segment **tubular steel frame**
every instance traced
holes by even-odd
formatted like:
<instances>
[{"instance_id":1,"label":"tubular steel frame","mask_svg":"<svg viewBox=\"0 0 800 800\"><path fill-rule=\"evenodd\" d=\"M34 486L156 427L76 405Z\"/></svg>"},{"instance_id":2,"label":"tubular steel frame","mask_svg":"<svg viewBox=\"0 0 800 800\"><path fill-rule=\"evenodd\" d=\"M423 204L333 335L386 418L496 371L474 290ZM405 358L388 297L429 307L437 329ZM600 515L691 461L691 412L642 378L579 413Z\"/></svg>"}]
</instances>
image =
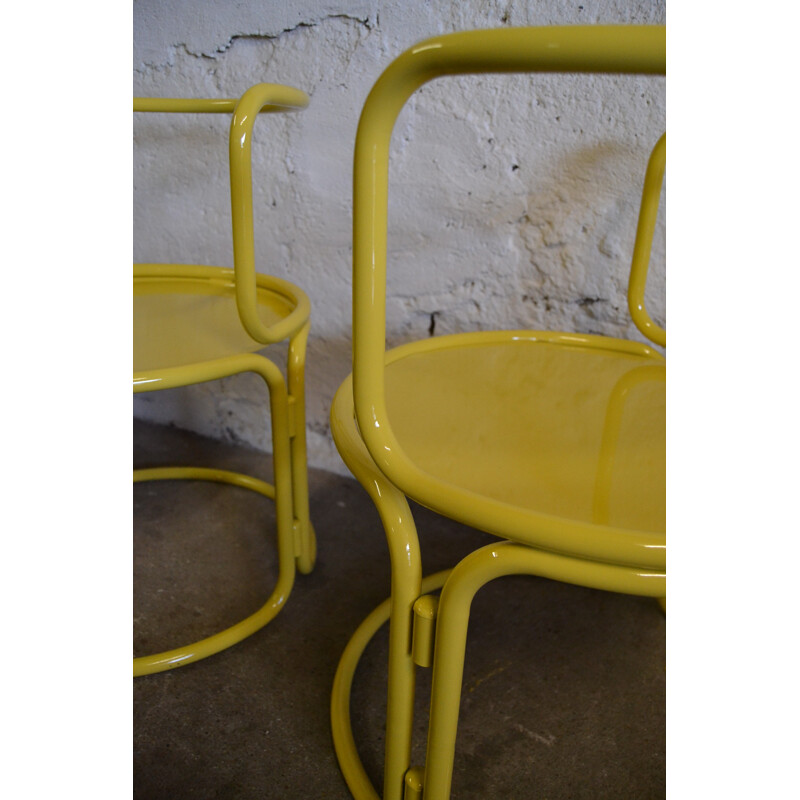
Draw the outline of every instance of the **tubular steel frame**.
<instances>
[{"instance_id":1,"label":"tubular steel frame","mask_svg":"<svg viewBox=\"0 0 800 800\"><path fill-rule=\"evenodd\" d=\"M590 587L663 599L666 593L666 541L664 532L614 527L606 521L569 519L514 506L475 493L425 469L408 455L394 431L387 407L386 373L403 359L422 358L453 348L517 346L520 342L631 359L640 365L614 389L608 411L595 492L605 491L616 450L620 415L635 385L663 378L664 359L657 351L643 344L604 337L535 331L496 331L437 337L386 351L386 259L389 151L393 127L400 111L416 89L434 78L470 73L557 72L665 74L665 28L654 26L578 26L471 31L441 36L419 43L391 62L366 99L357 134L354 169L353 373L339 388L331 410L332 433L342 458L375 503L385 530L391 558L391 596L359 626L342 655L333 686L330 720L339 764L354 798L367 800L379 797L360 761L350 724L350 690L360 655L381 624L389 620L388 690L383 800L442 800L449 797L462 676L465 635L471 601L482 585L503 575L530 574ZM497 535L501 540L471 554L451 570L423 579L419 543L407 497L444 515ZM664 164L666 139L661 137L648 166L629 284L629 303L635 324L651 341L664 346L665 335L644 310L644 289ZM424 768L410 764L417 626L431 629L430 615L436 616L428 748ZM441 588L441 598L424 603L424 623L415 622L422 597ZM603 498L594 497L595 513L608 516ZM448 441L434 441L430 448L448 448Z\"/></svg>"},{"instance_id":2,"label":"tubular steel frame","mask_svg":"<svg viewBox=\"0 0 800 800\"><path fill-rule=\"evenodd\" d=\"M155 654L133 658L134 677L180 667L220 652L259 630L281 610L292 590L296 569L305 574L313 569L316 553L315 533L309 519L305 423L305 354L310 325L310 303L302 290L279 278L256 273L254 260L251 147L255 121L259 113L300 110L308 104L308 96L299 90L275 84L257 84L238 99L134 98L133 112L232 114L229 145L234 258L234 269L180 264L134 264L134 309L137 295L155 291L172 292L179 286L191 293L233 298L241 325L253 342L252 351L261 346L289 340L286 379L276 363L258 352L238 352L203 360L153 368L136 365L133 378L133 393L156 391L215 380L244 373L258 374L268 391L273 448L274 485L241 473L197 467L167 467L134 470L134 482L150 480L204 480L239 486L275 500L279 573L274 589L262 607L243 620L202 640ZM259 305L271 298L288 313L267 325L258 313ZM169 337L165 337L164 348L170 347ZM138 318L134 310L134 336Z\"/></svg>"}]
</instances>

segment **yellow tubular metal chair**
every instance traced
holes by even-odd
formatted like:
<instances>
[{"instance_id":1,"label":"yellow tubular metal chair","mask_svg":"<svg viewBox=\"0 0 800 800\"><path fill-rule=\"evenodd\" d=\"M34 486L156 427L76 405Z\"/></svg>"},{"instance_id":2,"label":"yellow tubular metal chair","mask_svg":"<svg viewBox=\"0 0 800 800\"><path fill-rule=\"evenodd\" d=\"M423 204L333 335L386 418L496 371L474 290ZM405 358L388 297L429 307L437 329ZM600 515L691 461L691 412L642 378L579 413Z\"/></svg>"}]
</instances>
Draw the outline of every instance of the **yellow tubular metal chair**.
<instances>
[{"instance_id":1,"label":"yellow tubular metal chair","mask_svg":"<svg viewBox=\"0 0 800 800\"><path fill-rule=\"evenodd\" d=\"M661 27L596 26L487 30L446 35L420 43L397 58L380 77L365 103L357 134L354 171L353 373L338 390L331 412L332 431L341 456L374 501L385 529L391 557L391 597L361 624L344 651L335 677L331 708L332 730L338 761L352 794L359 800L379 797L359 759L350 724L350 690L359 659L370 638L389 619L388 691L383 800L440 800L450 793L468 616L473 596L487 582L508 574L529 574L589 587L663 599L665 595L665 363L662 355L646 344L596 335L522 330L467 333L429 338L386 351L386 254L389 150L393 126L404 104L418 87L436 77L470 73L547 72L665 74L665 30ZM498 541L470 554L452 569L422 579L419 544L407 497L450 518L498 536ZM629 306L635 324L649 340L665 346L665 333L645 311L643 296L664 167L666 140L660 138L648 165L629 283ZM432 695L425 766L410 765L415 667L432 665Z\"/></svg>"},{"instance_id":2,"label":"yellow tubular metal chair","mask_svg":"<svg viewBox=\"0 0 800 800\"><path fill-rule=\"evenodd\" d=\"M134 677L183 666L228 648L260 629L280 611L292 590L296 569L305 574L313 569L317 543L309 518L305 426L304 376L305 354L310 322L310 303L303 291L284 280L256 272L254 259L251 148L255 120L260 112L285 112L303 109L309 102L305 92L276 84L257 84L238 100L134 98L134 112L232 113L229 144L234 268L173 264L135 264L133 275L134 321L134 393L154 391L200 383L248 372L261 376L268 391L272 433L274 485L241 473L215 469L182 466L134 470L134 481L186 479L218 482L243 487L275 500L279 575L271 595L258 611L222 632L166 652L133 658ZM267 345L289 340L286 377L275 363L259 352Z\"/></svg>"}]
</instances>

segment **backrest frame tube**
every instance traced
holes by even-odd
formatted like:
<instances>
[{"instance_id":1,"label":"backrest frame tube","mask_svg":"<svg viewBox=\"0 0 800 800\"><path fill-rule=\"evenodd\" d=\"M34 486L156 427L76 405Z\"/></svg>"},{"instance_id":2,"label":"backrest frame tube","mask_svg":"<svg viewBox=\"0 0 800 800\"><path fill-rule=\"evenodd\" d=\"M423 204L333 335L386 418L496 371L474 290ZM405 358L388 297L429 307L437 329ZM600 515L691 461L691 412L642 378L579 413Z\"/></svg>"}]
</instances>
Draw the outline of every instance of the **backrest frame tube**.
<instances>
[{"instance_id":1,"label":"backrest frame tube","mask_svg":"<svg viewBox=\"0 0 800 800\"><path fill-rule=\"evenodd\" d=\"M172 98L133 98L133 112L170 113L232 113L229 141L229 156L233 249L237 309L243 327L253 339L263 344L272 344L283 340L295 332L300 319L307 319L310 312L309 304L305 295L293 297L297 306L291 314L273 325L267 327L260 319L257 308L257 287L255 267L251 153L253 133L256 117L261 113L279 113L304 109L309 103L309 97L300 90L278 84L260 83L247 90L240 99Z\"/></svg>"},{"instance_id":2,"label":"backrest frame tube","mask_svg":"<svg viewBox=\"0 0 800 800\"><path fill-rule=\"evenodd\" d=\"M635 74L661 75L666 73L666 35L664 26L557 26L552 27L481 30L446 35L426 40L404 52L384 71L367 98L358 127L354 159L353 282L353 378L356 415L363 438L380 469L385 470L392 451L402 452L389 426L385 403L383 370L386 341L386 269L389 155L392 132L398 115L411 95L421 86L435 78L451 75L486 73L522 73L539 72Z\"/></svg>"},{"instance_id":3,"label":"backrest frame tube","mask_svg":"<svg viewBox=\"0 0 800 800\"><path fill-rule=\"evenodd\" d=\"M645 292L653 238L656 225L662 184L666 165L666 133L660 137L653 150L649 159L646 171L636 235L633 250L627 296L629 312L638 330L651 341L666 348L666 330L654 322L645 308Z\"/></svg>"},{"instance_id":4,"label":"backrest frame tube","mask_svg":"<svg viewBox=\"0 0 800 800\"><path fill-rule=\"evenodd\" d=\"M306 300L299 304L295 312L270 327L263 325L257 311L257 291L255 266L251 152L254 125L258 114L267 111L283 112L303 109L308 105L309 97L302 91L281 85L261 83L249 88L237 103L231 123L229 145L234 264L236 275L236 293L239 315L245 329L252 338L264 344L269 344L281 341L291 334L297 326L297 312ZM301 314L306 317L311 309L303 307Z\"/></svg>"}]
</instances>

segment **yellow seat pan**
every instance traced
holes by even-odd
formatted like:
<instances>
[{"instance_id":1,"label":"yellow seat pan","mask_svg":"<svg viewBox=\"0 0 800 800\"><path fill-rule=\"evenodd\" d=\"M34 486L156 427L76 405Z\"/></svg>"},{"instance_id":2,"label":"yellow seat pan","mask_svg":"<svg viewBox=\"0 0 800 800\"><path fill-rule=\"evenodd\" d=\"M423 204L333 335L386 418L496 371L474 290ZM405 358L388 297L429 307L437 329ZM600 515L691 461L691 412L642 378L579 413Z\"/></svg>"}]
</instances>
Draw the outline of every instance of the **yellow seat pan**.
<instances>
[{"instance_id":1,"label":"yellow seat pan","mask_svg":"<svg viewBox=\"0 0 800 800\"><path fill-rule=\"evenodd\" d=\"M133 299L134 343L133 359L135 380L157 372L261 350L265 345L251 338L243 328L236 306L234 271L227 268L166 264L162 265L140 264L134 266ZM259 317L267 327L284 319L297 310L300 297L307 302L302 292L292 285L270 276L257 274L257 305Z\"/></svg>"},{"instance_id":2,"label":"yellow seat pan","mask_svg":"<svg viewBox=\"0 0 800 800\"><path fill-rule=\"evenodd\" d=\"M563 531L583 529L599 544L604 537L596 525L621 535L623 548L630 531L630 546L663 549L665 525L665 361L655 350L637 343L604 337L530 332L490 333L439 337L388 351L384 378L387 417L401 452L392 454L390 480L416 501L469 522L476 505L504 506L531 515L530 535L512 537L536 544L549 521L564 522ZM417 484L405 478L407 465L421 478ZM425 497L415 490L415 484L434 487ZM503 524L491 531L503 535Z\"/></svg>"}]
</instances>

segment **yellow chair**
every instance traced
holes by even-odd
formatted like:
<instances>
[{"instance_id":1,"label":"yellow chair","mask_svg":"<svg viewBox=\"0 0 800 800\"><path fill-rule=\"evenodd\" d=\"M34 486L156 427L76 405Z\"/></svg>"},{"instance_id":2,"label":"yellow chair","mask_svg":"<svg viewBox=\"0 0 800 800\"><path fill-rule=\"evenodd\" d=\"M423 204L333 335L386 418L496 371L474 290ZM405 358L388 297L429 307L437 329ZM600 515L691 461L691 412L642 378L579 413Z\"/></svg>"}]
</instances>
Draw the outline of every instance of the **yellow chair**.
<instances>
[{"instance_id":1,"label":"yellow chair","mask_svg":"<svg viewBox=\"0 0 800 800\"><path fill-rule=\"evenodd\" d=\"M268 391L272 433L274 486L247 475L223 470L181 466L134 470L134 481L188 479L219 482L244 487L275 500L279 573L273 592L259 610L230 628L194 643L133 660L134 677L186 665L230 647L261 628L281 610L292 589L296 569L305 574L313 569L317 545L309 517L305 428L304 376L305 354L310 322L310 303L303 291L284 280L255 272L254 260L251 149L254 123L259 112L284 112L302 109L308 104L308 95L291 87L258 83L237 100L134 98L134 112L232 113L229 142L234 268L175 264L135 264L133 276L134 324L133 393L155 391L200 383L248 372L262 377ZM289 340L286 378L275 363L259 352L267 345Z\"/></svg>"},{"instance_id":2,"label":"yellow chair","mask_svg":"<svg viewBox=\"0 0 800 800\"><path fill-rule=\"evenodd\" d=\"M335 679L331 707L332 730L339 763L352 794L359 800L379 797L360 761L350 725L349 703L353 676L362 651L383 622L390 619L387 709L383 799L449 797L470 602L480 587L502 575L529 574L605 590L662 598L665 594L665 363L661 354L646 344L595 335L525 330L477 332L428 338L386 351L385 317L388 166L391 133L401 108L417 88L436 77L466 73L551 72L665 74L665 30L661 27L597 27L484 30L446 35L420 43L397 58L380 77L366 101L358 129L354 164L353 373L338 390L331 412L332 432L344 461L373 499L385 528L391 556L391 597L362 623L344 650ZM498 541L469 554L454 569L422 579L419 544L407 497L449 518L498 536ZM629 285L629 309L638 328L653 342L665 346L665 333L645 311L643 295L665 161L665 137L661 137L648 165ZM415 666L434 666L425 767L410 765Z\"/></svg>"}]
</instances>

